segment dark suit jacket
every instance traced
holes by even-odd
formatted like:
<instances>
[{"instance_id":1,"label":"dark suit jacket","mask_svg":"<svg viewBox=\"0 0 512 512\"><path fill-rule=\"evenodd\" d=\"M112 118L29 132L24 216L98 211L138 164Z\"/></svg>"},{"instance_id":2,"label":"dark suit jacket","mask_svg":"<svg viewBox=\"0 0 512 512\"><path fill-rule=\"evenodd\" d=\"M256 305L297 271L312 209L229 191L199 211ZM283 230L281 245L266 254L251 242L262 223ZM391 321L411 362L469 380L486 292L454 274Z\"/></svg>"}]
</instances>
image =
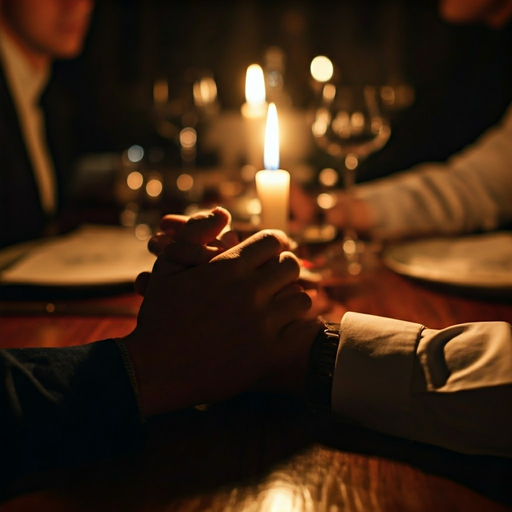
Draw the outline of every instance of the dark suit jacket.
<instances>
[{"instance_id":1,"label":"dark suit jacket","mask_svg":"<svg viewBox=\"0 0 512 512\"><path fill-rule=\"evenodd\" d=\"M10 91L6 82L5 74L0 62L0 247L43 236L50 220L55 224L70 201L70 190L73 184L73 164L82 153L89 152L111 150L111 142L101 123L94 100L91 95L87 77L80 66L69 62L59 62L55 63L50 82L41 99L41 105L45 114L47 143L52 157L56 173L58 208L56 219L47 219L42 209L32 167ZM70 223L66 223L66 229L73 227Z\"/></svg>"},{"instance_id":2,"label":"dark suit jacket","mask_svg":"<svg viewBox=\"0 0 512 512\"><path fill-rule=\"evenodd\" d=\"M0 350L0 501L4 492L8 494L9 483L35 472L74 465L128 451L137 447L143 439L143 431L136 399L120 353L113 340L107 340L80 346L61 348L33 348Z\"/></svg>"},{"instance_id":3,"label":"dark suit jacket","mask_svg":"<svg viewBox=\"0 0 512 512\"><path fill-rule=\"evenodd\" d=\"M6 80L5 73L0 65L0 246L6 245L38 236L42 233L46 222L42 209L32 167L22 134L17 114Z\"/></svg>"}]
</instances>

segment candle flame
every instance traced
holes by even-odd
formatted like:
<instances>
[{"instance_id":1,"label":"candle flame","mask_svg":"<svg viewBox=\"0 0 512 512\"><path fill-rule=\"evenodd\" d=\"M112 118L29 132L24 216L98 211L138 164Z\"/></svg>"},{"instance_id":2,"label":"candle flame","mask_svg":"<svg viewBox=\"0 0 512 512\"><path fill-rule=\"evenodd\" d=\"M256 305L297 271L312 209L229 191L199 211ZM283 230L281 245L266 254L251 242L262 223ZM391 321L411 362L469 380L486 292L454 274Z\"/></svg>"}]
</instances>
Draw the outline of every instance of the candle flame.
<instances>
[{"instance_id":1,"label":"candle flame","mask_svg":"<svg viewBox=\"0 0 512 512\"><path fill-rule=\"evenodd\" d=\"M275 170L279 169L279 129L277 111L276 107L274 103L270 103L267 114L267 120L265 133L264 154L264 165L267 170Z\"/></svg>"},{"instance_id":2,"label":"candle flame","mask_svg":"<svg viewBox=\"0 0 512 512\"><path fill-rule=\"evenodd\" d=\"M253 64L248 67L246 75L245 94L247 103L251 105L260 105L264 104L266 100L264 77L262 67L256 64Z\"/></svg>"}]
</instances>

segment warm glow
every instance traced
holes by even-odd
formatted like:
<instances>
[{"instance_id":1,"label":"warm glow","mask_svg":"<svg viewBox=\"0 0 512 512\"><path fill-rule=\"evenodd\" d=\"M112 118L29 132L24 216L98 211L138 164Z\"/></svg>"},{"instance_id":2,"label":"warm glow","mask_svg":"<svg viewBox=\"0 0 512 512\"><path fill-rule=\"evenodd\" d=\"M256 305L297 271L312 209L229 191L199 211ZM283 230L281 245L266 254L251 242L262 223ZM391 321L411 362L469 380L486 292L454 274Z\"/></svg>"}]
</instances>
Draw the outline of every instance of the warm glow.
<instances>
[{"instance_id":1,"label":"warm glow","mask_svg":"<svg viewBox=\"0 0 512 512\"><path fill-rule=\"evenodd\" d=\"M247 212L251 215L259 215L261 212L261 204L258 198L252 198L254 199L250 199L247 203Z\"/></svg>"},{"instance_id":2,"label":"warm glow","mask_svg":"<svg viewBox=\"0 0 512 512\"><path fill-rule=\"evenodd\" d=\"M151 228L146 224L140 224L135 227L135 237L139 240L144 241L148 239L151 235Z\"/></svg>"},{"instance_id":3,"label":"warm glow","mask_svg":"<svg viewBox=\"0 0 512 512\"><path fill-rule=\"evenodd\" d=\"M353 153L350 153L346 156L345 161L345 165L348 170L352 170L356 169L359 163L359 160L357 155Z\"/></svg>"},{"instance_id":4,"label":"warm glow","mask_svg":"<svg viewBox=\"0 0 512 512\"><path fill-rule=\"evenodd\" d=\"M245 94L247 103L251 105L259 105L265 103L266 99L264 77L262 67L256 64L253 64L248 67L246 75Z\"/></svg>"},{"instance_id":5,"label":"warm glow","mask_svg":"<svg viewBox=\"0 0 512 512\"><path fill-rule=\"evenodd\" d=\"M194 100L195 104L199 107L205 107L215 102L217 95L217 87L215 81L212 77L204 77L195 82L193 86L193 92Z\"/></svg>"},{"instance_id":6,"label":"warm glow","mask_svg":"<svg viewBox=\"0 0 512 512\"><path fill-rule=\"evenodd\" d=\"M351 120L349 114L345 111L341 111L337 113L335 118L332 122L332 129L340 138L347 139L352 135L353 125L352 127Z\"/></svg>"},{"instance_id":7,"label":"warm glow","mask_svg":"<svg viewBox=\"0 0 512 512\"><path fill-rule=\"evenodd\" d=\"M334 169L330 168L324 168L319 174L319 182L323 185L327 187L331 187L335 186L338 181L339 177L338 173Z\"/></svg>"},{"instance_id":8,"label":"warm glow","mask_svg":"<svg viewBox=\"0 0 512 512\"><path fill-rule=\"evenodd\" d=\"M324 102L328 104L335 98L336 94L336 87L334 84L330 83L331 84L325 84L322 91L322 97Z\"/></svg>"},{"instance_id":9,"label":"warm glow","mask_svg":"<svg viewBox=\"0 0 512 512\"><path fill-rule=\"evenodd\" d=\"M276 107L274 103L270 103L267 114L267 120L265 132L264 153L264 165L267 170L275 170L279 169L279 127Z\"/></svg>"},{"instance_id":10,"label":"warm glow","mask_svg":"<svg viewBox=\"0 0 512 512\"><path fill-rule=\"evenodd\" d=\"M193 186L194 182L193 178L191 175L187 174L181 174L177 179L176 183L177 187L180 191L185 192L191 190Z\"/></svg>"},{"instance_id":11,"label":"warm glow","mask_svg":"<svg viewBox=\"0 0 512 512\"><path fill-rule=\"evenodd\" d=\"M363 131L364 127L365 121L364 115L360 112L356 111L357 112L353 112L350 118L350 121L352 129L352 133L357 135L358 134Z\"/></svg>"},{"instance_id":12,"label":"warm glow","mask_svg":"<svg viewBox=\"0 0 512 512\"><path fill-rule=\"evenodd\" d=\"M264 506L263 510L270 512L284 512L282 511L299 512L299 507L294 507L294 494L293 489L281 488L270 489L263 502Z\"/></svg>"},{"instance_id":13,"label":"warm glow","mask_svg":"<svg viewBox=\"0 0 512 512\"><path fill-rule=\"evenodd\" d=\"M312 132L315 137L321 137L325 135L327 131L329 124L331 120L331 114L327 108L319 108L316 113L315 119L312 125Z\"/></svg>"},{"instance_id":14,"label":"warm glow","mask_svg":"<svg viewBox=\"0 0 512 512\"><path fill-rule=\"evenodd\" d=\"M151 197L158 197L161 193L163 189L163 186L161 180L156 178L154 178L149 180L146 186L146 193Z\"/></svg>"},{"instance_id":15,"label":"warm glow","mask_svg":"<svg viewBox=\"0 0 512 512\"><path fill-rule=\"evenodd\" d=\"M191 127L187 127L182 129L179 136L180 143L182 147L188 149L192 148L196 145L197 139L197 133L195 129Z\"/></svg>"},{"instance_id":16,"label":"warm glow","mask_svg":"<svg viewBox=\"0 0 512 512\"><path fill-rule=\"evenodd\" d=\"M264 75L261 66L254 64L248 67L246 75L245 92L246 102L242 107L242 113L244 117L251 118L259 118L264 117L266 109L266 99Z\"/></svg>"},{"instance_id":17,"label":"warm glow","mask_svg":"<svg viewBox=\"0 0 512 512\"><path fill-rule=\"evenodd\" d=\"M330 59L324 56L316 56L312 61L310 67L310 71L312 76L316 81L321 82L326 82L332 78L333 74L333 65Z\"/></svg>"},{"instance_id":18,"label":"warm glow","mask_svg":"<svg viewBox=\"0 0 512 512\"><path fill-rule=\"evenodd\" d=\"M168 98L168 84L166 80L158 80L154 82L153 91L153 98L156 103L163 103L167 102Z\"/></svg>"},{"instance_id":19,"label":"warm glow","mask_svg":"<svg viewBox=\"0 0 512 512\"><path fill-rule=\"evenodd\" d=\"M130 189L135 190L139 190L143 183L143 176L140 172L136 171L130 173L127 177L127 184Z\"/></svg>"},{"instance_id":20,"label":"warm glow","mask_svg":"<svg viewBox=\"0 0 512 512\"><path fill-rule=\"evenodd\" d=\"M317 199L317 203L320 208L325 209L329 209L335 206L337 202L335 195L328 193L322 193L318 195Z\"/></svg>"}]
</instances>

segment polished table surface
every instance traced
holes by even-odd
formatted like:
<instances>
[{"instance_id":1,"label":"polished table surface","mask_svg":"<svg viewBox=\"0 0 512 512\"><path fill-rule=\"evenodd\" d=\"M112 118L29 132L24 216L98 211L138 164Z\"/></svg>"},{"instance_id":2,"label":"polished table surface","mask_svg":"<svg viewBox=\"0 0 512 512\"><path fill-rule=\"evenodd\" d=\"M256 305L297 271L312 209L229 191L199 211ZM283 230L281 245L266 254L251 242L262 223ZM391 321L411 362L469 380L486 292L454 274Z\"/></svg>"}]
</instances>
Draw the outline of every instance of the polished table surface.
<instances>
[{"instance_id":1,"label":"polished table surface","mask_svg":"<svg viewBox=\"0 0 512 512\"><path fill-rule=\"evenodd\" d=\"M181 411L147 423L147 444L137 453L68 470L36 475L16 488L0 505L2 511L50 510L54 511L107 510L204 511L377 511L512 510L512 461L493 457L467 456L312 417L299 399L283 396L247 394L225 403ZM469 321L504 320L512 323L512 302L509 297L487 298L465 297L466 293L437 288L399 276L384 268L377 268L363 278L328 289L332 297L341 302L350 310L419 322L433 328ZM127 334L135 325L135 312L141 300L134 294L53 303L44 314L45 304L26 304L17 311L12 303L0 303L0 346L67 346Z\"/></svg>"}]
</instances>

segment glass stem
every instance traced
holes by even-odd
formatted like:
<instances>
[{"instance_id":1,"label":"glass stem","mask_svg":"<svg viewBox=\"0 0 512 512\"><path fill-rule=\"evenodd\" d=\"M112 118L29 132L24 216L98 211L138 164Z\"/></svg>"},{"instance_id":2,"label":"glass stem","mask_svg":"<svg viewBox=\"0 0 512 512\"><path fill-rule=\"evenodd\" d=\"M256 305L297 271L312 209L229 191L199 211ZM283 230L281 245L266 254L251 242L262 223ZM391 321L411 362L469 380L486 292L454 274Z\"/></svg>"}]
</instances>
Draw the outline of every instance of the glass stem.
<instances>
[{"instance_id":1,"label":"glass stem","mask_svg":"<svg viewBox=\"0 0 512 512\"><path fill-rule=\"evenodd\" d=\"M349 154L345 159L344 185L344 189L346 197L344 210L345 218L344 226L345 224L344 234L343 249L347 258L352 260L357 259L357 234L354 228L353 207L354 195L355 175L358 164L357 156L353 154Z\"/></svg>"}]
</instances>

